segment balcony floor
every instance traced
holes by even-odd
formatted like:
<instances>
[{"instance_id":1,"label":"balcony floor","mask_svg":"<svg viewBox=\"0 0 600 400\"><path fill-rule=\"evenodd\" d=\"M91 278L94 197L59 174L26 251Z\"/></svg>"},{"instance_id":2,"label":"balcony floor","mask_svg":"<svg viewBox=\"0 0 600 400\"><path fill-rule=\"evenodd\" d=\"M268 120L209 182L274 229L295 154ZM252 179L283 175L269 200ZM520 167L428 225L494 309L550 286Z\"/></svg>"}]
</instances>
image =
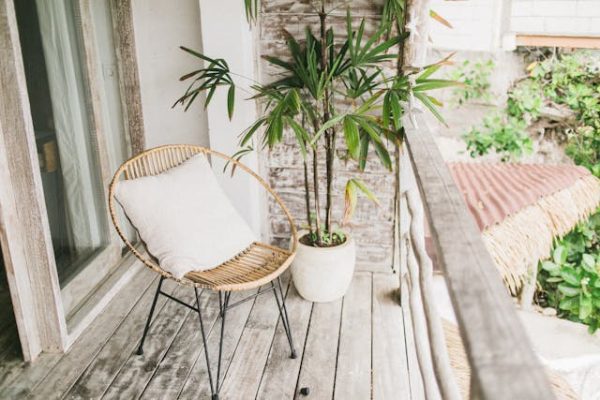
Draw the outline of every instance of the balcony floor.
<instances>
[{"instance_id":1,"label":"balcony floor","mask_svg":"<svg viewBox=\"0 0 600 400\"><path fill-rule=\"evenodd\" d=\"M303 398L298 393L301 387L309 387L311 399L417 399L421 397L415 378L415 359L404 339L412 335L409 324L404 325L405 314L396 301L398 275L357 271L349 292L342 300L332 303L314 304L301 299L286 274L284 281L288 287L287 304L299 358L289 359L289 349L272 294L268 293L230 310L227 316L225 344L223 357L226 375L221 394L222 399L282 399ZM19 398L28 396L39 399L116 398L172 399L211 398L197 314L161 296L142 357L135 353L157 282L157 276L145 268L107 306L66 354L43 354L35 363L28 365L19 360L17 349L0 363L0 398ZM205 320L210 328L209 351L216 355L220 326L218 322L216 294L202 295ZM193 300L193 291L167 282L164 290L188 301ZM244 295L236 293L232 297L232 302Z\"/></svg>"}]
</instances>

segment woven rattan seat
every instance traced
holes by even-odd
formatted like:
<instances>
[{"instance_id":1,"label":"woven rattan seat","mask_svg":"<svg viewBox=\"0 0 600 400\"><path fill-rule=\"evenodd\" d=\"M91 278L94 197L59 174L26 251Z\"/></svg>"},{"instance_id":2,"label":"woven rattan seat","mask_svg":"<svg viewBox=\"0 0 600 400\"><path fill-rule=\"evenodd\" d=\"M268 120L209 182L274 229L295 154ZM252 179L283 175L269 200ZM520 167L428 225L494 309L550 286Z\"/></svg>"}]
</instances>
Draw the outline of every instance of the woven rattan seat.
<instances>
[{"instance_id":1,"label":"woven rattan seat","mask_svg":"<svg viewBox=\"0 0 600 400\"><path fill-rule=\"evenodd\" d=\"M147 266L159 273L164 277L175 280L182 284L219 291L233 291L246 290L258 287L275 279L288 268L295 254L296 246L296 229L291 215L281 200L266 182L245 165L234 159L216 151L199 146L183 145L167 145L145 151L125 162L116 172L109 189L109 208L112 220L118 233L130 251ZM262 243L255 242L243 252L215 268L209 270L188 272L183 279L177 279L160 267L154 258L149 256L131 243L126 236L117 216L117 204L114 195L118 181L125 179L134 179L146 176L159 174L182 163L198 153L204 153L208 157L215 157L220 158L234 165L237 170L241 170L250 175L260 183L281 208L288 219L292 240L292 249L288 250ZM210 229L210 227L199 227L199 229Z\"/></svg>"},{"instance_id":2,"label":"woven rattan seat","mask_svg":"<svg viewBox=\"0 0 600 400\"><path fill-rule=\"evenodd\" d=\"M197 286L223 291L234 291L245 290L257 287L269 282L277 277L289 263L293 254L286 250L259 242L255 242L244 251L230 260L222 264L216 268L204 271L197 271L190 272L185 275L184 280L188 280Z\"/></svg>"}]
</instances>

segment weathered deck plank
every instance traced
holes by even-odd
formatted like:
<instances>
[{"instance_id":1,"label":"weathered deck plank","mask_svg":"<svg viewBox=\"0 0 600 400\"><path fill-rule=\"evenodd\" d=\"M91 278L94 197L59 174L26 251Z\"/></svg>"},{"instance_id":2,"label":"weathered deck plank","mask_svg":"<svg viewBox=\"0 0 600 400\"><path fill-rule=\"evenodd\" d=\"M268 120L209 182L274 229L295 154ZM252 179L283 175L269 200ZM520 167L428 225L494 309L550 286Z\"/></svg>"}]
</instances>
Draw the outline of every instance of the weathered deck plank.
<instances>
[{"instance_id":1,"label":"weathered deck plank","mask_svg":"<svg viewBox=\"0 0 600 400\"><path fill-rule=\"evenodd\" d=\"M280 320L277 326L272 346L256 399L260 400L277 399L292 399L295 393L306 337L312 310L312 303L302 299L292 283L289 289L286 304L290 317L290 323L295 347L298 355L297 359L291 359L288 340Z\"/></svg>"},{"instance_id":2,"label":"weathered deck plank","mask_svg":"<svg viewBox=\"0 0 600 400\"><path fill-rule=\"evenodd\" d=\"M143 399L177 399L194 365L199 357L203 357L203 348L198 315L194 312L190 312L185 321L175 340L158 366L152 378L146 387L141 397ZM218 317L218 301L216 293L204 293L201 298L203 309L203 316L206 328L209 332L213 329Z\"/></svg>"},{"instance_id":3,"label":"weathered deck plank","mask_svg":"<svg viewBox=\"0 0 600 400\"><path fill-rule=\"evenodd\" d=\"M239 342L241 338L248 319L257 299L242 304L232 309L227 313L224 340L222 360L222 369L226 371L233 357ZM210 398L210 389L204 352L196 360L195 364L191 370L179 397L181 399L187 399ZM217 358L220 330L219 320L211 332L208 339L208 348L213 374L216 374L217 368ZM232 302L240 299L245 296L253 294L252 292L242 292L233 294L231 298Z\"/></svg>"},{"instance_id":4,"label":"weathered deck plank","mask_svg":"<svg viewBox=\"0 0 600 400\"><path fill-rule=\"evenodd\" d=\"M271 347L279 314L273 291L257 298L232 360L227 371L222 392L224 399L250 399L255 398ZM282 279L284 293L288 292L289 274ZM251 364L247 360L252 360Z\"/></svg>"},{"instance_id":5,"label":"weathered deck plank","mask_svg":"<svg viewBox=\"0 0 600 400\"><path fill-rule=\"evenodd\" d=\"M397 285L397 276L358 271L348 294L343 300L324 304L314 304L301 298L291 283L286 297L298 358L290 359L289 347L272 294L268 293L229 311L227 318L223 365L226 375L221 397L234 399L304 399L298 394L301 387L310 387L309 398L344 399L422 399L408 383L409 362L404 343L403 311L391 296ZM145 270L131 282L122 294L109 303L106 309L65 355L42 355L40 362L17 370L6 369L14 384L1 383L0 398L70 399L89 398L195 399L211 398L198 322L196 314L162 296L145 346L145 356L134 355L156 286L157 276ZM209 350L215 364L220 328L215 294L204 294L202 302L206 326L209 330ZM189 301L193 293L188 287L177 287L170 281L164 289ZM233 293L233 302L252 293ZM288 287L289 276L285 276L284 287Z\"/></svg>"},{"instance_id":6,"label":"weathered deck plank","mask_svg":"<svg viewBox=\"0 0 600 400\"><path fill-rule=\"evenodd\" d=\"M357 273L354 278L349 290L344 299L342 314L337 366L334 399L371 399L371 365L372 357L371 350L372 342L371 338L372 328L372 273Z\"/></svg>"},{"instance_id":7,"label":"weathered deck plank","mask_svg":"<svg viewBox=\"0 0 600 400\"><path fill-rule=\"evenodd\" d=\"M298 382L298 390L294 398L302 399L298 391L305 387L309 388L311 398L324 399L329 399L333 397L334 383L336 371L337 353L342 305L341 299L334 302L326 303L314 303L313 309Z\"/></svg>"},{"instance_id":8,"label":"weathered deck plank","mask_svg":"<svg viewBox=\"0 0 600 400\"><path fill-rule=\"evenodd\" d=\"M66 397L70 399L80 399L101 398L112 382L139 342L151 303L153 297L149 295L145 302L138 303L127 319L119 327L71 389L67 392ZM171 301L167 302L165 297L160 296L156 307L156 319L161 315L164 307L171 309L177 304ZM179 289L173 281L168 281L163 284L163 290L167 293L171 292L177 295ZM153 333L151 328L149 335Z\"/></svg>"},{"instance_id":9,"label":"weathered deck plank","mask_svg":"<svg viewBox=\"0 0 600 400\"><path fill-rule=\"evenodd\" d=\"M109 399L120 398L134 399L139 397L152 377L156 369L169 349L183 325L186 319L191 313L190 309L174 302L169 302L169 306L165 307L156 317L144 344L144 354L140 356L133 352L110 385L103 398ZM183 301L189 304L195 304L194 289L187 287L183 287L178 292L178 297ZM204 297L202 306L206 309L208 297Z\"/></svg>"},{"instance_id":10,"label":"weathered deck plank","mask_svg":"<svg viewBox=\"0 0 600 400\"><path fill-rule=\"evenodd\" d=\"M63 393L70 388L83 372L96 355L137 303L144 301L144 297L140 297L140 293L145 293L151 284L156 281L156 275L148 270L143 270L116 297L88 328L86 333L75 342L69 352L63 355L53 354L42 354L41 359L32 364L27 365L17 381L0 391L0 398L17 398L22 396L31 395L36 398L48 398L57 393Z\"/></svg>"},{"instance_id":11,"label":"weathered deck plank","mask_svg":"<svg viewBox=\"0 0 600 400\"><path fill-rule=\"evenodd\" d=\"M373 323L373 400L380 400L394 399L403 400L412 400L410 389L408 365L408 358L406 352L406 341L402 310L399 306L399 279L398 274L382 274L374 273L373 278L373 313L372 317Z\"/></svg>"}]
</instances>

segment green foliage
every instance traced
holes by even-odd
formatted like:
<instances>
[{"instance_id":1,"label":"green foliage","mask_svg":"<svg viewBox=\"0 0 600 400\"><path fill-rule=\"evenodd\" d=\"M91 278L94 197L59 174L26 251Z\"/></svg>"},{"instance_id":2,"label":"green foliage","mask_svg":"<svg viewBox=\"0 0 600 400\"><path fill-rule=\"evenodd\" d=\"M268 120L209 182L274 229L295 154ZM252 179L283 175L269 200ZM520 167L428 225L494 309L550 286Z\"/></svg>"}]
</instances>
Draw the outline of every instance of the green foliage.
<instances>
[{"instance_id":1,"label":"green foliage","mask_svg":"<svg viewBox=\"0 0 600 400\"><path fill-rule=\"evenodd\" d=\"M538 301L543 306L556 308L559 316L574 321L583 323L589 326L589 332L594 334L600 325L600 209L587 220L577 225L575 229L563 238L557 241L554 247L551 260L540 262L538 279L541 289L538 293Z\"/></svg>"},{"instance_id":2,"label":"green foliage","mask_svg":"<svg viewBox=\"0 0 600 400\"><path fill-rule=\"evenodd\" d=\"M506 112L510 116L524 120L530 121L538 119L544 102L544 94L542 85L537 81L526 79L513 87L509 93Z\"/></svg>"},{"instance_id":3,"label":"green foliage","mask_svg":"<svg viewBox=\"0 0 600 400\"><path fill-rule=\"evenodd\" d=\"M227 62L223 59L213 59L198 52L183 46L179 46L182 50L200 59L209 65L198 69L184 75L179 79L182 81L192 80L185 93L177 100L173 106L180 105L187 111L194 102L200 93L207 91L204 107L208 106L218 86L228 86L227 107L229 118L233 115L234 108L235 86Z\"/></svg>"},{"instance_id":4,"label":"green foliage","mask_svg":"<svg viewBox=\"0 0 600 400\"><path fill-rule=\"evenodd\" d=\"M502 160L506 161L518 159L524 153L530 153L532 150L532 142L526 131L526 123L518 118L509 117L500 114L489 116L485 118L482 126L472 128L464 137L468 144L468 149L472 158L486 154L492 149L502 155Z\"/></svg>"},{"instance_id":5,"label":"green foliage","mask_svg":"<svg viewBox=\"0 0 600 400\"><path fill-rule=\"evenodd\" d=\"M491 59L486 60L475 61L465 60L450 72L449 77L450 80L460 82L464 84L456 87L453 91L453 102L461 105L469 101L478 100L486 102L490 101L492 96L490 92L490 77L495 67L494 61Z\"/></svg>"},{"instance_id":6,"label":"green foliage","mask_svg":"<svg viewBox=\"0 0 600 400\"><path fill-rule=\"evenodd\" d=\"M565 150L567 155L573 159L576 164L581 165L589 169L596 177L600 178L600 129L589 126L581 126L576 128L576 130L568 136L568 142Z\"/></svg>"},{"instance_id":7,"label":"green foliage","mask_svg":"<svg viewBox=\"0 0 600 400\"><path fill-rule=\"evenodd\" d=\"M321 230L322 232L320 236L317 236L316 232L310 232L308 235L308 242L307 244L311 245L320 241L320 247L330 247L338 245L344 243L346 240L346 235L342 231L338 230L334 230L331 234L322 225Z\"/></svg>"},{"instance_id":8,"label":"green foliage","mask_svg":"<svg viewBox=\"0 0 600 400\"><path fill-rule=\"evenodd\" d=\"M348 11L345 32L341 35L326 24L327 14L324 1L319 8L320 26L318 37L307 27L301 40L286 32L287 54L281 58L269 55L262 57L279 71L278 79L272 83L254 85L252 98L261 101L262 115L240 135L241 151L236 154L237 159L252 150L257 142L270 149L289 138L296 142L308 171L308 158L312 156L312 176L319 176L317 157L323 152L326 158L325 169L325 225L320 224L320 195L316 186L313 195L314 211L306 209L311 230L312 244L321 246L341 238L334 231L331 216L333 181L335 177L333 159L341 153L336 150L336 134L343 134L347 151L344 159L354 160L360 170L364 170L370 154L374 154L385 168L392 170L392 162L388 148L389 141L395 146L401 141L404 108L412 93L440 118L435 108L440 104L428 92L457 84L447 80L430 78L439 67L435 64L409 73L386 74L384 66L391 61L400 59L398 52L408 35L397 20L403 16L404 0L389 0L384 23L372 34L368 35L364 19L355 27ZM234 113L236 77L224 60L211 58L193 50L182 48L188 53L202 61L206 65L182 77L184 81L191 80L189 88L176 103L189 108L200 92L207 92L205 106L209 103L218 86L228 87L227 109L230 117ZM358 179L350 179L347 189L345 222L355 209L356 195L360 191L369 199L377 201L369 189ZM258 9L257 0L244 0L249 19L255 18ZM307 208L311 207L310 194L307 189L306 196ZM414 85L407 75L416 75ZM305 173L305 183L308 188L308 172ZM316 231L312 233L312 214Z\"/></svg>"},{"instance_id":9,"label":"green foliage","mask_svg":"<svg viewBox=\"0 0 600 400\"><path fill-rule=\"evenodd\" d=\"M532 63L528 68L529 76L515 84L508 94L507 107L504 111L508 121L516 119L525 123L524 133L528 126L545 118L551 123L548 128L557 133L556 136L566 141L565 153L577 164L588 168L595 176L600 177L600 54L583 51L552 56L544 60ZM519 153L503 147L501 142L495 142L492 138L475 135L470 133L464 136L472 156L483 155L492 149L505 155L504 159L510 159ZM542 115L544 105L570 110L574 115L574 120L553 121ZM526 152L527 141L516 141L524 146L522 154ZM482 146L481 142L494 143L488 147Z\"/></svg>"}]
</instances>

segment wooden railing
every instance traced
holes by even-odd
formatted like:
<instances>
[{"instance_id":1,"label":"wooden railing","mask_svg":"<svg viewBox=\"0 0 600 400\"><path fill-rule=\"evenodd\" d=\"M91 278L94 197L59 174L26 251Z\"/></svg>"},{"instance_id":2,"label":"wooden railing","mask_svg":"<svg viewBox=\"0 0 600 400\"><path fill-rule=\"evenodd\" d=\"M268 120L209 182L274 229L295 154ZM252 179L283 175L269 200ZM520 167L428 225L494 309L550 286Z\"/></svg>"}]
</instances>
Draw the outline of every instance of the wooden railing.
<instances>
[{"instance_id":1,"label":"wooden railing","mask_svg":"<svg viewBox=\"0 0 600 400\"><path fill-rule=\"evenodd\" d=\"M431 134L417 112L407 123L401 180L401 209L405 210L401 224L400 257L409 285L408 295L416 352L426 397L430 399L440 398L453 400L461 398L455 370L451 368L441 319L434 300L432 263L425 250L424 232L425 220L429 222L429 230L434 242L438 261L445 279L470 369L470 398L502 400L513 399L555 399L544 370L535 354L506 289L482 240L481 234L469 213Z\"/></svg>"}]
</instances>

